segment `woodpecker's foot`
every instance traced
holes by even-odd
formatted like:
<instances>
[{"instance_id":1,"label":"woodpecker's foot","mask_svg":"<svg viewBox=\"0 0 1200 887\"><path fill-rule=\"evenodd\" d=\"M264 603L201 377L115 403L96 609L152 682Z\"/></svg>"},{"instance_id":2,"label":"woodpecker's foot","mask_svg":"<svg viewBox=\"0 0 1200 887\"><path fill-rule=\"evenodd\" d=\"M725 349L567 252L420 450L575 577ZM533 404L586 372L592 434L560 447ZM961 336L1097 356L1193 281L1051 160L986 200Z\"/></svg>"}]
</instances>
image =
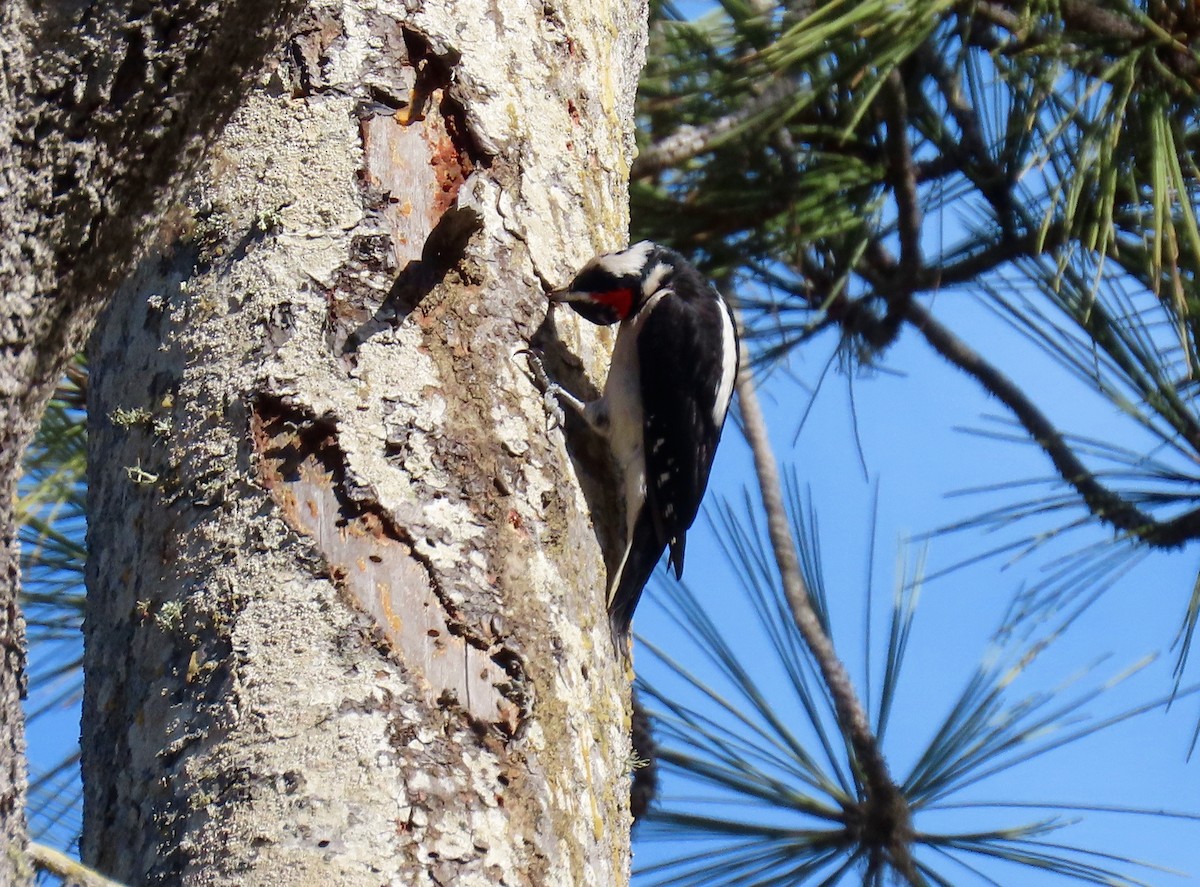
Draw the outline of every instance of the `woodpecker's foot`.
<instances>
[{"instance_id":1,"label":"woodpecker's foot","mask_svg":"<svg viewBox=\"0 0 1200 887\"><path fill-rule=\"evenodd\" d=\"M525 356L532 380L534 384L542 394L544 406L547 413L548 429L565 427L565 416L560 399L566 393L559 385L551 380L545 370L539 355L531 349L521 349L516 354Z\"/></svg>"},{"instance_id":2,"label":"woodpecker's foot","mask_svg":"<svg viewBox=\"0 0 1200 887\"><path fill-rule=\"evenodd\" d=\"M561 390L558 385L551 383L550 387L543 394L543 404L547 414L547 425L549 430L565 427L565 414L558 397Z\"/></svg>"},{"instance_id":3,"label":"woodpecker's foot","mask_svg":"<svg viewBox=\"0 0 1200 887\"><path fill-rule=\"evenodd\" d=\"M546 373L539 354L530 348L521 348L514 353L514 358L521 356L525 357L534 385L544 394L554 386Z\"/></svg>"}]
</instances>

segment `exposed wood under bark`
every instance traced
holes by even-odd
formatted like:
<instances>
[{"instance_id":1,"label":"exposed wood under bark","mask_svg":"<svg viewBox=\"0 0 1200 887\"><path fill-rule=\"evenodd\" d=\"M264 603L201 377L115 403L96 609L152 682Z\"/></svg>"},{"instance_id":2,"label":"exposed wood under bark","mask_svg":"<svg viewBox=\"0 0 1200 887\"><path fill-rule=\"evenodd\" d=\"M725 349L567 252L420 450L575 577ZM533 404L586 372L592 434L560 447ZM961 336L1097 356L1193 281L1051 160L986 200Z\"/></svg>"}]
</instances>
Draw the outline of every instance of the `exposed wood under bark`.
<instances>
[{"instance_id":1,"label":"exposed wood under bark","mask_svg":"<svg viewBox=\"0 0 1200 887\"><path fill-rule=\"evenodd\" d=\"M283 870L293 883L620 884L628 877L628 675L608 636L599 535L559 432L547 433L542 401L514 358L546 316L545 288L564 281L586 257L624 241L633 95L645 40L645 6L553 6L456 0L426 7L332 2L313 4L277 66L227 128L171 248L138 268L95 339L90 444L99 471L94 479L88 666L94 676L85 698L85 860L127 882L275 884ZM596 369L606 345L569 323L560 332L589 369ZM151 419L132 429L110 421L114 409L144 409Z\"/></svg>"}]
</instances>

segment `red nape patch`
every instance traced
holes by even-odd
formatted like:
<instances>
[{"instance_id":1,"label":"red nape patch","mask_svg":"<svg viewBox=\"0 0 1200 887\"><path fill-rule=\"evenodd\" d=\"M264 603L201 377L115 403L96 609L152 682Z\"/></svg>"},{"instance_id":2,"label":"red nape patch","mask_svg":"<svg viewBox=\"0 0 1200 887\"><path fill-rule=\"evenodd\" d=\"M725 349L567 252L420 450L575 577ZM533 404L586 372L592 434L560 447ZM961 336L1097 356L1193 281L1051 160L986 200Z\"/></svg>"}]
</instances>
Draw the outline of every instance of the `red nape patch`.
<instances>
[{"instance_id":1,"label":"red nape patch","mask_svg":"<svg viewBox=\"0 0 1200 887\"><path fill-rule=\"evenodd\" d=\"M633 300L633 291L627 288L594 293L593 300L612 308L622 320L627 318L632 308Z\"/></svg>"}]
</instances>

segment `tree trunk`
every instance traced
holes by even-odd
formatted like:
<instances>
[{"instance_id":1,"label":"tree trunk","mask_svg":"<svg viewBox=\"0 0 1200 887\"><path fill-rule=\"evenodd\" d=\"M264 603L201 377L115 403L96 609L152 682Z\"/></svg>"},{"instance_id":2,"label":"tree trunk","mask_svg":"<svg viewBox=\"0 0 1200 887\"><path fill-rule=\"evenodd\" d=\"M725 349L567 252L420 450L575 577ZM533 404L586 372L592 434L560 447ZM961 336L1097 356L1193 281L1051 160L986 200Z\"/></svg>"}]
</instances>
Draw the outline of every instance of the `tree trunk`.
<instances>
[{"instance_id":1,"label":"tree trunk","mask_svg":"<svg viewBox=\"0 0 1200 887\"><path fill-rule=\"evenodd\" d=\"M31 875L25 857L23 723L20 707L24 665L23 623L17 603L19 573L12 503L21 457L60 373L79 348L114 284L133 267L146 238L158 225L184 177L241 97L247 72L258 65L296 0L185 0L162 10L159 4L114 0L102 4L6 2L0 5L0 842L0 884L20 883Z\"/></svg>"},{"instance_id":2,"label":"tree trunk","mask_svg":"<svg viewBox=\"0 0 1200 887\"><path fill-rule=\"evenodd\" d=\"M628 674L607 629L601 540L618 510L585 485L607 467L585 439L570 458L515 353L537 334L555 339L544 296L594 253L624 242L634 94L646 39L644 3L530 4L521 0L447 0L427 6L346 1L313 5L275 68L232 120L162 255L146 260L121 291L92 343L89 575L84 716L85 861L127 883L187 883L288 884L620 884L628 879ZM610 343L564 319L561 332L592 378Z\"/></svg>"}]
</instances>

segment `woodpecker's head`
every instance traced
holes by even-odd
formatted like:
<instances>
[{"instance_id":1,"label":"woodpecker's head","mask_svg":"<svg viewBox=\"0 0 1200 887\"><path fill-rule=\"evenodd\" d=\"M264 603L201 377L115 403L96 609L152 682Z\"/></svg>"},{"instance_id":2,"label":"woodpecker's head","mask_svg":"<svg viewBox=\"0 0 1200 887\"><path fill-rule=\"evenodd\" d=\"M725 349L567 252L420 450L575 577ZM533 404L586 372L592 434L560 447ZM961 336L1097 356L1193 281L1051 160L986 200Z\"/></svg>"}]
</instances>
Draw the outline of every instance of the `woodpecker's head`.
<instances>
[{"instance_id":1,"label":"woodpecker's head","mask_svg":"<svg viewBox=\"0 0 1200 887\"><path fill-rule=\"evenodd\" d=\"M551 294L552 301L567 303L578 313L593 324L607 325L621 321L635 314L658 291L668 285L682 260L675 252L648 241L641 241L623 250L602 255L591 260L578 274L567 288Z\"/></svg>"}]
</instances>

